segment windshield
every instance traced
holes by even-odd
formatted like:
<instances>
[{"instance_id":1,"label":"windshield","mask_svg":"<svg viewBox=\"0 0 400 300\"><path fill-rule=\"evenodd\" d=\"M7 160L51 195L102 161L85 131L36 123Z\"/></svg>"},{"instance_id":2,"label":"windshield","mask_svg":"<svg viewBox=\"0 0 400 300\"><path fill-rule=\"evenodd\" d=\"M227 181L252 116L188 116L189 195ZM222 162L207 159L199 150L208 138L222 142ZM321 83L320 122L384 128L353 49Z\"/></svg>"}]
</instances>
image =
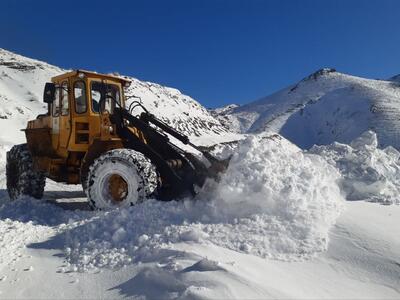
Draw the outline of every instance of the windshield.
<instances>
[{"instance_id":1,"label":"windshield","mask_svg":"<svg viewBox=\"0 0 400 300\"><path fill-rule=\"evenodd\" d=\"M106 111L112 114L115 107L114 99L120 104L120 91L118 86L113 84L108 84L100 82L94 81L91 84L92 111L96 113L100 112L100 102L102 106L102 111Z\"/></svg>"}]
</instances>

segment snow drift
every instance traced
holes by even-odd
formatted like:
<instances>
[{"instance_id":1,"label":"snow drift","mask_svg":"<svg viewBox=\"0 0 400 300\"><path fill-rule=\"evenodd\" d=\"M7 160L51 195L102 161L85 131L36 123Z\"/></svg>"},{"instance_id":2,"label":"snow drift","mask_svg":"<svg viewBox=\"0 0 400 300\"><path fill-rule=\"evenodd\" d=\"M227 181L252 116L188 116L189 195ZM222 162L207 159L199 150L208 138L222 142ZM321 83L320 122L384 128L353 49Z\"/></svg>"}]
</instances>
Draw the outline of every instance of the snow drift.
<instances>
[{"instance_id":1,"label":"snow drift","mask_svg":"<svg viewBox=\"0 0 400 300\"><path fill-rule=\"evenodd\" d=\"M336 182L339 176L335 168L329 165L319 156L305 153L289 142L277 136L272 138L250 137L241 144L227 171L223 176L220 183L210 182L195 200L174 201L166 203L150 200L129 209L119 209L104 213L98 213L85 222L64 232L61 238L65 247L65 253L73 270L85 271L103 267L120 267L130 263L149 259L162 249L171 249L175 243L210 243L233 250L263 257L286 260L295 260L307 258L326 249L328 241L328 232L342 210L343 200Z\"/></svg>"},{"instance_id":2,"label":"snow drift","mask_svg":"<svg viewBox=\"0 0 400 300\"><path fill-rule=\"evenodd\" d=\"M390 146L383 149L378 149L378 144L377 135L371 131L367 131L358 138L352 141L350 145L342 144L336 142L330 145L322 146L314 146L310 149L310 153L318 154L322 156L332 165L339 169L342 175L341 184L341 188L346 194L347 199L352 200L362 200L367 199L388 204L400 204L400 152Z\"/></svg>"}]
</instances>

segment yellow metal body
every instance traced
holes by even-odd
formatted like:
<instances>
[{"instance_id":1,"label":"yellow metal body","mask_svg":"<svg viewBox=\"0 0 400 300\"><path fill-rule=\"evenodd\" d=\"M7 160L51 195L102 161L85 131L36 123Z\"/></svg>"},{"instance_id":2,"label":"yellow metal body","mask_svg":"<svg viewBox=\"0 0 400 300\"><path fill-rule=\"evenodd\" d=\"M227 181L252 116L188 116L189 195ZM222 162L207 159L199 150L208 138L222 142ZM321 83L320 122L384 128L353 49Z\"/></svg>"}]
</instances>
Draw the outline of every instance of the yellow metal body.
<instances>
[{"instance_id":1,"label":"yellow metal body","mask_svg":"<svg viewBox=\"0 0 400 300\"><path fill-rule=\"evenodd\" d=\"M36 120L29 121L25 130L28 146L32 153L35 167L45 172L48 177L56 181L76 184L81 182L81 176L85 176L90 164L103 153L109 150L123 147L123 141L115 133L115 129L111 123L107 112L99 113L95 111L93 104L95 94L91 88L93 82L102 82L113 86L118 91L121 107L125 106L125 100L123 87L130 82L123 78L86 71L76 70L52 78L52 82L57 85L55 101L48 108L47 114L39 115ZM143 134L133 127L132 130L140 139L144 140Z\"/></svg>"}]
</instances>

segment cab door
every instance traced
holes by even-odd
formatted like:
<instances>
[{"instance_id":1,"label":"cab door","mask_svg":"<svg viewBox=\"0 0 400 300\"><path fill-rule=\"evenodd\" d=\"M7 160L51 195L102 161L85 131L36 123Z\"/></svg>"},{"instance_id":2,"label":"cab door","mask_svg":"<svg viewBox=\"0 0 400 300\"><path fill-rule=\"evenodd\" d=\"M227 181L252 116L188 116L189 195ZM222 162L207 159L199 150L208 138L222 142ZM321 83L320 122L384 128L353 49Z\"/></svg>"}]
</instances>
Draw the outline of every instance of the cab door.
<instances>
[{"instance_id":1,"label":"cab door","mask_svg":"<svg viewBox=\"0 0 400 300\"><path fill-rule=\"evenodd\" d=\"M71 132L71 126L70 107L69 90L69 86L68 81L63 81L61 85L60 96L60 104L59 125L60 129L59 130L59 146L60 150L67 150Z\"/></svg>"}]
</instances>

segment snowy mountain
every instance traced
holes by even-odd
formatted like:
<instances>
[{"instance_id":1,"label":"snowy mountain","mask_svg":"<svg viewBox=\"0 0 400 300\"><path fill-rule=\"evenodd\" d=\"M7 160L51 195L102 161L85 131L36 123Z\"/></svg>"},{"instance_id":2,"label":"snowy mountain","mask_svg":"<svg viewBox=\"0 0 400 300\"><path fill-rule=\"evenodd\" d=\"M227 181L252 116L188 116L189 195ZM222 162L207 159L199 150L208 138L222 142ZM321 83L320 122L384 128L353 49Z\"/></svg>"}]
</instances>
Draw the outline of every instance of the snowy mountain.
<instances>
[{"instance_id":1,"label":"snowy mountain","mask_svg":"<svg viewBox=\"0 0 400 300\"><path fill-rule=\"evenodd\" d=\"M321 69L302 80L298 83L259 100L242 106L214 113L226 127L237 132L251 132L255 133L268 132L278 132L302 148L308 148L315 144L328 144L335 141L348 143L365 131L370 129L375 131L378 136L379 145L383 147L389 145L400 148L400 86L392 80L372 80L339 73L332 69Z\"/></svg>"},{"instance_id":2,"label":"snowy mountain","mask_svg":"<svg viewBox=\"0 0 400 300\"><path fill-rule=\"evenodd\" d=\"M26 128L26 122L46 110L46 106L42 101L44 83L54 76L67 71L40 61L24 57L0 48L0 128L13 128L13 130L1 131L0 136L0 145L10 145L24 140L24 135L19 129ZM128 96L138 96L148 110L184 134L188 135L197 141L199 137L207 137L209 141L218 140L222 136L226 137L228 131L205 108L192 98L181 93L176 89L162 86L154 83L141 81L135 78L127 77L133 81L126 94Z\"/></svg>"}]
</instances>

